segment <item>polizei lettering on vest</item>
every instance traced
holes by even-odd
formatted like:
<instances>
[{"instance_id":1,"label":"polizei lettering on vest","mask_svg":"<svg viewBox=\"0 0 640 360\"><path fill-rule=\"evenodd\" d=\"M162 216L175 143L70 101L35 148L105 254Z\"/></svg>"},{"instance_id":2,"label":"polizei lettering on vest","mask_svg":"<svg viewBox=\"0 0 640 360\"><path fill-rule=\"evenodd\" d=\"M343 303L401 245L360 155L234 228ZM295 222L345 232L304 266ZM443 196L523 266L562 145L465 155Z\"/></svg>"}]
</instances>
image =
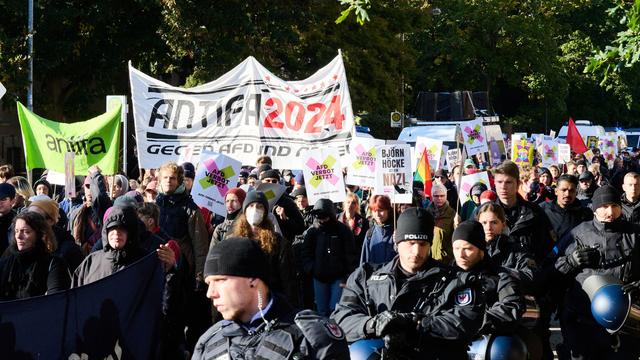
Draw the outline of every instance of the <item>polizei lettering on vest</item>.
<instances>
[{"instance_id":1,"label":"polizei lettering on vest","mask_svg":"<svg viewBox=\"0 0 640 360\"><path fill-rule=\"evenodd\" d=\"M100 137L91 137L87 139L75 139L72 137L68 139L60 138L56 138L50 134L45 135L47 148L51 151L54 151L60 153L73 152L77 155L97 154L106 153L106 146L103 139Z\"/></svg>"}]
</instances>

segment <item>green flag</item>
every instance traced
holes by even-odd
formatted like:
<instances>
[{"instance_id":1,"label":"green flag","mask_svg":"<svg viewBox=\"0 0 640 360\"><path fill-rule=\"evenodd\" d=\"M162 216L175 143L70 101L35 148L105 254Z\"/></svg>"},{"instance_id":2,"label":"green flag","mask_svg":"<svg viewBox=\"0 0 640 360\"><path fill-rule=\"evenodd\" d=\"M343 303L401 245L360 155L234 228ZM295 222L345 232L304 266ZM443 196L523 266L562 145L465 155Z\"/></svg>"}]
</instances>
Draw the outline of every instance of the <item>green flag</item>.
<instances>
[{"instance_id":1,"label":"green flag","mask_svg":"<svg viewBox=\"0 0 640 360\"><path fill-rule=\"evenodd\" d=\"M90 166L96 164L102 169L103 174L115 174L118 170L120 143L120 121L121 111L120 106L94 118L84 121L72 123L61 123L45 119L35 114L19 102L17 104L18 115L22 133L27 169L42 168L64 173L65 169L64 159L67 152L75 152L75 175L86 175Z\"/></svg>"}]
</instances>

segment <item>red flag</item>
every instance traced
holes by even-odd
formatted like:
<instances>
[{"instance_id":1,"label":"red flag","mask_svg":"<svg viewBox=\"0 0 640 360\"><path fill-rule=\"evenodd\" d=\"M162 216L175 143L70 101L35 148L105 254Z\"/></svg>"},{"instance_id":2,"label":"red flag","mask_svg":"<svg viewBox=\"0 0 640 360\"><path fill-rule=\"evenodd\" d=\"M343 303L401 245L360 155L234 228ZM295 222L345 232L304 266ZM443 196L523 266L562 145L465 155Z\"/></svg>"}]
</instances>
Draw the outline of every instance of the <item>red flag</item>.
<instances>
[{"instance_id":1,"label":"red flag","mask_svg":"<svg viewBox=\"0 0 640 360\"><path fill-rule=\"evenodd\" d=\"M588 150L572 118L569 118L568 129L566 139L566 143L570 145L571 151L572 149L575 153L582 154Z\"/></svg>"},{"instance_id":2,"label":"red flag","mask_svg":"<svg viewBox=\"0 0 640 360\"><path fill-rule=\"evenodd\" d=\"M425 196L431 198L432 180L428 154L428 150L425 148L417 165L417 170L413 180L423 181L423 188Z\"/></svg>"}]
</instances>

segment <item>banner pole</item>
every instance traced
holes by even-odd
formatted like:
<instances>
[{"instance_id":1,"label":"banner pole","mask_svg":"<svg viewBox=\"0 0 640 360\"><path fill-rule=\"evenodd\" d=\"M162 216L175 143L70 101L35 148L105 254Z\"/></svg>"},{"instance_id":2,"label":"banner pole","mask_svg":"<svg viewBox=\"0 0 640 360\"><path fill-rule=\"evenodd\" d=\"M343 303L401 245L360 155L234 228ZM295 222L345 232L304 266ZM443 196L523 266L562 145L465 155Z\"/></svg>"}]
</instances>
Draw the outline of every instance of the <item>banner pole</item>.
<instances>
[{"instance_id":1,"label":"banner pole","mask_svg":"<svg viewBox=\"0 0 640 360\"><path fill-rule=\"evenodd\" d=\"M459 172L458 181L454 184L458 193L458 200L456 204L456 214L460 213L459 212L460 206L460 196L461 194L459 193L460 189L459 187L461 183L461 180L463 172L463 166L464 162L462 158L462 156L461 143L457 140L459 140L457 135L462 133L461 132L460 125L456 125L456 138L457 148L460 155L460 159L458 165L460 170Z\"/></svg>"}]
</instances>

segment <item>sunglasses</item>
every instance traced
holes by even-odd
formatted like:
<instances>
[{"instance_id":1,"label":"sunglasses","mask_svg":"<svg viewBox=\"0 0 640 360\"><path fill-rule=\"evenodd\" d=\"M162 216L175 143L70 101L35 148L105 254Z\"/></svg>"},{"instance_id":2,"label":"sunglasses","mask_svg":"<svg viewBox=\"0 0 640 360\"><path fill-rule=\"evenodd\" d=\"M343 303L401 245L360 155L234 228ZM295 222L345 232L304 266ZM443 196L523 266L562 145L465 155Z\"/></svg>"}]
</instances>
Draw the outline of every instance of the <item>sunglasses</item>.
<instances>
[{"instance_id":1,"label":"sunglasses","mask_svg":"<svg viewBox=\"0 0 640 360\"><path fill-rule=\"evenodd\" d=\"M260 181L264 182L262 183L266 183L277 184L279 181L276 179L264 179Z\"/></svg>"}]
</instances>

